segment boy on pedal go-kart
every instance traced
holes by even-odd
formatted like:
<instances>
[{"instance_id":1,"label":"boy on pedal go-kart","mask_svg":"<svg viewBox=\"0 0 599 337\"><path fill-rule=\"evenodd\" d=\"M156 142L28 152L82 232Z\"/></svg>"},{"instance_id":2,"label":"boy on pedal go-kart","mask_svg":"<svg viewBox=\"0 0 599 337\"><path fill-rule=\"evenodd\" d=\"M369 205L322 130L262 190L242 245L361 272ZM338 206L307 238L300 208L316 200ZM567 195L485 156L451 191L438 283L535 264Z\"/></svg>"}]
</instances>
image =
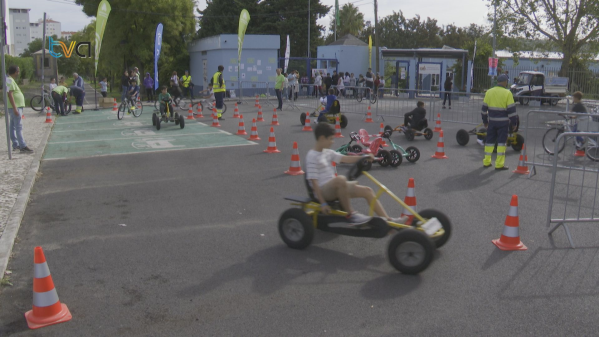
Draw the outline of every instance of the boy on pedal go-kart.
<instances>
[{"instance_id":1,"label":"boy on pedal go-kart","mask_svg":"<svg viewBox=\"0 0 599 337\"><path fill-rule=\"evenodd\" d=\"M418 101L415 109L408 113L404 114L404 125L401 127L403 131L414 128L414 129L418 128L419 123L426 118L426 111L424 108L424 102Z\"/></svg>"},{"instance_id":2,"label":"boy on pedal go-kart","mask_svg":"<svg viewBox=\"0 0 599 337\"><path fill-rule=\"evenodd\" d=\"M321 117L325 116L325 114L329 112L333 104L337 99L337 97L335 94L335 90L332 88L330 88L326 97L326 105L324 110L320 111L319 115L317 119L318 121L322 120ZM315 117L315 113L314 113L312 117Z\"/></svg>"},{"instance_id":3,"label":"boy on pedal go-kart","mask_svg":"<svg viewBox=\"0 0 599 337\"><path fill-rule=\"evenodd\" d=\"M331 162L340 163L354 163L364 158L360 156L345 156L330 149L333 144L335 131L328 123L318 123L314 130L316 142L314 149L310 150L306 157L306 178L316 197L321 204L321 212L328 215L331 211L331 209L326 202L330 201L339 200L341 206L348 214L347 219L350 225L361 225L369 222L372 218L354 211L351 205L350 198L364 198L369 204L375 199L375 195L373 191L370 187L357 185L356 181L347 181L346 177L342 176L335 177L335 172ZM405 224L409 217L393 218L389 217L378 200L374 204L374 212L381 217L389 221L401 224ZM373 155L369 153L370 160L374 159Z\"/></svg>"},{"instance_id":4,"label":"boy on pedal go-kart","mask_svg":"<svg viewBox=\"0 0 599 337\"><path fill-rule=\"evenodd\" d=\"M174 122L174 113L173 115L174 108L171 102L172 102L172 98L170 94L168 93L168 89L165 85L161 89L161 93L159 94L158 99L160 103L160 111L161 117L167 117L165 116L166 110L166 105L169 104L170 120Z\"/></svg>"},{"instance_id":5,"label":"boy on pedal go-kart","mask_svg":"<svg viewBox=\"0 0 599 337\"><path fill-rule=\"evenodd\" d=\"M135 106L139 92L139 87L137 84L137 80L133 78L129 80L129 86L127 94L127 98L130 104L128 114L132 114L130 113L135 110Z\"/></svg>"}]
</instances>

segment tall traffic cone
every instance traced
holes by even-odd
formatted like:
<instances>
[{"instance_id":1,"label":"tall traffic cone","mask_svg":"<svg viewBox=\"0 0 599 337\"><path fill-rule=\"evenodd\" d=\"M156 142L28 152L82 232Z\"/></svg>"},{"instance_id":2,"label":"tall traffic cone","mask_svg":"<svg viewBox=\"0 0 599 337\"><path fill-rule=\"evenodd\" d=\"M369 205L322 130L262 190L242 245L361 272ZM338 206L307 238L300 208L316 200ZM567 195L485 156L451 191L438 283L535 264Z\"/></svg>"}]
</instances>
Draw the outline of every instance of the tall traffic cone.
<instances>
[{"instance_id":1,"label":"tall traffic cone","mask_svg":"<svg viewBox=\"0 0 599 337\"><path fill-rule=\"evenodd\" d=\"M118 108L116 98L112 98L114 99L113 106L112 112L113 110L113 112L118 111Z\"/></svg>"},{"instance_id":2,"label":"tall traffic cone","mask_svg":"<svg viewBox=\"0 0 599 337\"><path fill-rule=\"evenodd\" d=\"M195 118L204 118L202 111L202 106L201 104L197 104L197 113Z\"/></svg>"},{"instance_id":3,"label":"tall traffic cone","mask_svg":"<svg viewBox=\"0 0 599 337\"><path fill-rule=\"evenodd\" d=\"M191 120L193 120L194 119L192 107L191 102L189 105L188 115L186 119Z\"/></svg>"},{"instance_id":4,"label":"tall traffic cone","mask_svg":"<svg viewBox=\"0 0 599 337\"><path fill-rule=\"evenodd\" d=\"M278 121L278 116L276 111L276 107L274 110L273 108L273 115L271 125L275 125L276 126L280 125Z\"/></svg>"},{"instance_id":5,"label":"tall traffic cone","mask_svg":"<svg viewBox=\"0 0 599 337\"><path fill-rule=\"evenodd\" d=\"M492 241L499 249L508 251L527 250L527 247L520 241L519 232L518 202L518 198L517 195L513 195L511 200L509 212L506 218L503 232L500 238Z\"/></svg>"},{"instance_id":6,"label":"tall traffic cone","mask_svg":"<svg viewBox=\"0 0 599 337\"><path fill-rule=\"evenodd\" d=\"M382 122L380 125L379 136L383 135L384 133L384 125Z\"/></svg>"},{"instance_id":7,"label":"tall traffic cone","mask_svg":"<svg viewBox=\"0 0 599 337\"><path fill-rule=\"evenodd\" d=\"M437 149L434 155L432 155L432 158L442 159L446 159L449 158L445 155L444 151L444 147L443 132L441 129L440 133L439 138L437 145Z\"/></svg>"},{"instance_id":8,"label":"tall traffic cone","mask_svg":"<svg viewBox=\"0 0 599 337\"><path fill-rule=\"evenodd\" d=\"M417 204L415 194L415 183L413 178L410 178L409 181L408 185L408 189L405 197L404 202L409 206L415 211L416 211ZM402 212L401 216L407 216L408 218L407 222L405 223L410 226L413 219L413 214L408 211L408 210L404 208Z\"/></svg>"},{"instance_id":9,"label":"tall traffic cone","mask_svg":"<svg viewBox=\"0 0 599 337\"><path fill-rule=\"evenodd\" d=\"M526 152L525 145L523 144L522 150L520 156L517 168L513 172L513 173L524 174L530 174L530 172L528 166L526 166L527 157Z\"/></svg>"},{"instance_id":10,"label":"tall traffic cone","mask_svg":"<svg viewBox=\"0 0 599 337\"><path fill-rule=\"evenodd\" d=\"M46 115L46 119L45 123L53 123L51 112L51 111L50 107L46 107L46 111L47 111Z\"/></svg>"},{"instance_id":11,"label":"tall traffic cone","mask_svg":"<svg viewBox=\"0 0 599 337\"><path fill-rule=\"evenodd\" d=\"M365 122L368 123L373 123L374 121L372 119L371 111L371 107L369 104L367 114L366 113L366 118Z\"/></svg>"},{"instance_id":12,"label":"tall traffic cone","mask_svg":"<svg viewBox=\"0 0 599 337\"><path fill-rule=\"evenodd\" d=\"M240 115L239 118L240 119L238 129L237 135L247 135L247 131L246 133L243 117L243 115Z\"/></svg>"},{"instance_id":13,"label":"tall traffic cone","mask_svg":"<svg viewBox=\"0 0 599 337\"><path fill-rule=\"evenodd\" d=\"M256 120L257 119L253 119L252 121L253 123L251 129L251 133L249 138L247 139L250 140L259 140L262 138L259 138L257 129Z\"/></svg>"},{"instance_id":14,"label":"tall traffic cone","mask_svg":"<svg viewBox=\"0 0 599 337\"><path fill-rule=\"evenodd\" d=\"M299 152L297 144L297 142L293 142L293 149L291 159L291 163L288 171L283 172L286 174L293 175L302 175L305 173L304 172L301 168Z\"/></svg>"},{"instance_id":15,"label":"tall traffic cone","mask_svg":"<svg viewBox=\"0 0 599 337\"><path fill-rule=\"evenodd\" d=\"M332 165L334 167L335 173L335 177L337 177L337 171L336 166L337 166L335 162L333 160Z\"/></svg>"},{"instance_id":16,"label":"tall traffic cone","mask_svg":"<svg viewBox=\"0 0 599 337\"><path fill-rule=\"evenodd\" d=\"M344 137L341 132L340 121L340 119L338 115L336 118L335 129L336 133L335 134L335 138L344 138Z\"/></svg>"},{"instance_id":17,"label":"tall traffic cone","mask_svg":"<svg viewBox=\"0 0 599 337\"><path fill-rule=\"evenodd\" d=\"M584 149L579 149L577 148L574 154L574 156L579 157L583 157L585 156L585 152Z\"/></svg>"},{"instance_id":18,"label":"tall traffic cone","mask_svg":"<svg viewBox=\"0 0 599 337\"><path fill-rule=\"evenodd\" d=\"M213 116L213 122L211 126L212 127L221 127L220 123L219 125L217 110L215 109L213 109L212 118Z\"/></svg>"},{"instance_id":19,"label":"tall traffic cone","mask_svg":"<svg viewBox=\"0 0 599 337\"><path fill-rule=\"evenodd\" d=\"M66 304L60 302L42 249L41 247L35 247L34 252L34 268L33 291L33 308L25 313L26 320L30 329L36 329L55 324L66 322L73 318Z\"/></svg>"},{"instance_id":20,"label":"tall traffic cone","mask_svg":"<svg viewBox=\"0 0 599 337\"><path fill-rule=\"evenodd\" d=\"M306 115L306 117L305 122L302 131L313 131L313 130L311 126L310 117L308 112Z\"/></svg>"},{"instance_id":21,"label":"tall traffic cone","mask_svg":"<svg viewBox=\"0 0 599 337\"><path fill-rule=\"evenodd\" d=\"M255 103L255 107L259 107L260 106L259 101L259 95L256 95Z\"/></svg>"},{"instance_id":22,"label":"tall traffic cone","mask_svg":"<svg viewBox=\"0 0 599 337\"><path fill-rule=\"evenodd\" d=\"M280 153L276 146L276 140L275 136L274 129L272 126L270 130L269 140L269 144L266 150L262 151L264 152L269 153Z\"/></svg>"},{"instance_id":23,"label":"tall traffic cone","mask_svg":"<svg viewBox=\"0 0 599 337\"><path fill-rule=\"evenodd\" d=\"M434 132L438 132L442 131L441 124L441 120L440 113L438 113L436 123L436 125L433 131Z\"/></svg>"},{"instance_id":24,"label":"tall traffic cone","mask_svg":"<svg viewBox=\"0 0 599 337\"><path fill-rule=\"evenodd\" d=\"M238 103L236 101L234 111L234 116L233 114L232 118L240 118L238 107Z\"/></svg>"},{"instance_id":25,"label":"tall traffic cone","mask_svg":"<svg viewBox=\"0 0 599 337\"><path fill-rule=\"evenodd\" d=\"M264 122L265 120L263 118L262 108L260 104L258 107L258 115L256 121L259 122Z\"/></svg>"}]
</instances>

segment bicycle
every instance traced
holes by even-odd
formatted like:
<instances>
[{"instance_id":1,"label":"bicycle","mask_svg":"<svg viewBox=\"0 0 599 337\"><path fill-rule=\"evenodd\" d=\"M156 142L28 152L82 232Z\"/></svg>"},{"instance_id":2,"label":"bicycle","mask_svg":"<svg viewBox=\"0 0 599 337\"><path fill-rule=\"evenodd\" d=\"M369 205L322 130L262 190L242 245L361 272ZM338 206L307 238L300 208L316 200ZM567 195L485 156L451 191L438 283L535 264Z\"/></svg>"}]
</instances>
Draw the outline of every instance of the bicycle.
<instances>
[{"instance_id":1,"label":"bicycle","mask_svg":"<svg viewBox=\"0 0 599 337\"><path fill-rule=\"evenodd\" d=\"M364 89L361 88L357 90L359 91L356 97L357 101L360 102L365 98L369 98L368 99L371 104L375 104L377 101L377 95L372 93L372 89L367 87ZM365 92L368 94L364 95L364 93Z\"/></svg>"},{"instance_id":2,"label":"bicycle","mask_svg":"<svg viewBox=\"0 0 599 337\"><path fill-rule=\"evenodd\" d=\"M131 99L127 97L120 105L117 114L117 119L122 120L126 112L130 111L131 103ZM136 100L134 104L135 105L135 109L133 111L133 115L134 117L138 117L142 114L143 110L143 104L139 101Z\"/></svg>"},{"instance_id":3,"label":"bicycle","mask_svg":"<svg viewBox=\"0 0 599 337\"><path fill-rule=\"evenodd\" d=\"M44 95L37 95L32 97L30 101L30 106L33 110L38 112L42 112L42 99L45 100L44 107L51 107L52 111L57 113L54 105L54 101L51 95L48 91L44 90ZM65 115L71 113L71 104L68 97L64 96L64 105L65 109L64 111Z\"/></svg>"},{"instance_id":4,"label":"bicycle","mask_svg":"<svg viewBox=\"0 0 599 337\"><path fill-rule=\"evenodd\" d=\"M203 111L205 106L209 107L210 110L214 109L216 104L216 102L215 101L209 102L205 99L200 99L200 101L194 104L192 100L192 106L194 106L199 105L199 111ZM222 112L220 113L224 114L227 110L227 107L225 103L223 102ZM196 109L192 111L194 116L201 114L197 111L198 109Z\"/></svg>"},{"instance_id":5,"label":"bicycle","mask_svg":"<svg viewBox=\"0 0 599 337\"><path fill-rule=\"evenodd\" d=\"M553 156L555 147L555 143L560 134L566 132L575 132L573 129L573 124L574 116L559 114L558 115L563 118L563 121L548 122L547 125L555 125L546 131L543 137L543 146L546 153ZM594 161L599 161L599 143L597 137L583 137L587 139L582 146L577 146L578 149L584 149L588 158ZM561 153L564 149L567 143L576 138L576 136L569 136L567 137L562 137L558 145L558 153Z\"/></svg>"}]
</instances>

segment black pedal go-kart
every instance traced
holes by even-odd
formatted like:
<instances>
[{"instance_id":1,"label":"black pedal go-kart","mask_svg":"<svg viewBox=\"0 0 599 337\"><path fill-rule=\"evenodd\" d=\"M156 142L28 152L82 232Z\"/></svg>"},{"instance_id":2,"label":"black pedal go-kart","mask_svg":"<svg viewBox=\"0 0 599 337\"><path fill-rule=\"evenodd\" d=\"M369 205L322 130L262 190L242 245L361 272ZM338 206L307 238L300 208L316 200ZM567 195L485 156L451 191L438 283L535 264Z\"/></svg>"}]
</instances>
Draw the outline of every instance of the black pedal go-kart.
<instances>
[{"instance_id":1,"label":"black pedal go-kart","mask_svg":"<svg viewBox=\"0 0 599 337\"><path fill-rule=\"evenodd\" d=\"M284 199L291 201L293 206L299 206L287 210L281 215L278 225L279 234L287 246L294 249L303 249L309 246L313 240L316 230L356 237L383 238L390 235L392 230L398 231L392 237L387 248L387 256L392 266L400 272L406 274L417 274L425 270L432 262L435 249L443 246L450 238L452 227L449 218L439 211L430 209L417 212L406 204L371 175L363 170L367 163L368 159L363 159L353 165L347 175L349 181L355 180L363 174L378 186L379 190L376 194L376 200L385 192L401 206L409 211L414 217L411 225L389 222L379 217L374 217L366 224L358 226L346 226L338 227L334 225L346 223L347 212L343 211L338 200L328 203L331 208L331 213L327 215L322 214L320 202L315 198L312 190L307 180L305 181L309 196L305 197L290 196ZM371 204L369 215L373 215L373 204Z\"/></svg>"},{"instance_id":2,"label":"black pedal go-kart","mask_svg":"<svg viewBox=\"0 0 599 337\"><path fill-rule=\"evenodd\" d=\"M408 127L404 129L404 125L403 124L393 128L389 124L384 127L384 132L390 131L391 133L394 131L403 132L405 136L408 141L413 141L416 136L423 136L427 140L431 140L433 136L433 132L428 126L428 122L426 118L425 118L419 122L416 128Z\"/></svg>"},{"instance_id":3,"label":"black pedal go-kart","mask_svg":"<svg viewBox=\"0 0 599 337\"><path fill-rule=\"evenodd\" d=\"M179 125L182 130L185 125L185 118L181 115L175 112L171 119L172 112L170 110L172 100L170 100L167 102L165 101L166 105L165 112L159 116L155 111L152 115L152 122L156 129L160 131L162 123L167 123L171 121L175 123L175 125Z\"/></svg>"}]
</instances>

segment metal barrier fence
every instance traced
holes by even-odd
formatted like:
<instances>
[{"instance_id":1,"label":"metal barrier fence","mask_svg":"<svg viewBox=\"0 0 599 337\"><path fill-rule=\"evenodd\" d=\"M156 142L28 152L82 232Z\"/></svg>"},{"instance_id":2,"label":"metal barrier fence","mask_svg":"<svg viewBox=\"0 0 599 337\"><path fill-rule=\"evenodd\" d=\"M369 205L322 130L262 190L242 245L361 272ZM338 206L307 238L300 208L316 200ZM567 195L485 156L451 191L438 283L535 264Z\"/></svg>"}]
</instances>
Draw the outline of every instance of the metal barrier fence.
<instances>
[{"instance_id":1,"label":"metal barrier fence","mask_svg":"<svg viewBox=\"0 0 599 337\"><path fill-rule=\"evenodd\" d=\"M274 105L271 101L270 84L269 82L261 82L241 81L241 89L239 95L239 99L243 102L250 104L254 104L256 95L260 96L260 102L264 103L268 105Z\"/></svg>"},{"instance_id":2,"label":"metal barrier fence","mask_svg":"<svg viewBox=\"0 0 599 337\"><path fill-rule=\"evenodd\" d=\"M557 137L562 133L571 131L588 132L599 132L599 121L597 114L589 113L584 114L561 111L535 110L530 110L522 120L524 131L524 140L526 148L526 165L531 167L529 177L536 175L536 167L552 167L556 156L559 162L559 168L581 170L585 169L575 155L575 144L576 137L569 136L565 138L561 138L560 151L554 156L553 148L557 143ZM569 116L576 117L575 119L569 118Z\"/></svg>"},{"instance_id":3,"label":"metal barrier fence","mask_svg":"<svg viewBox=\"0 0 599 337\"><path fill-rule=\"evenodd\" d=\"M562 156L552 156L552 175L550 188L549 203L547 215L547 227L557 224L548 231L550 235L561 226L565 231L571 247L575 248L571 234L568 227L568 223L582 223L599 222L599 217L595 215L596 206L598 201L599 175L599 133L595 132L564 132L557 137L553 150L557 152L560 146L560 141L578 136L587 138L586 154L576 159L576 167L563 162L572 160L568 157Z\"/></svg>"}]
</instances>

